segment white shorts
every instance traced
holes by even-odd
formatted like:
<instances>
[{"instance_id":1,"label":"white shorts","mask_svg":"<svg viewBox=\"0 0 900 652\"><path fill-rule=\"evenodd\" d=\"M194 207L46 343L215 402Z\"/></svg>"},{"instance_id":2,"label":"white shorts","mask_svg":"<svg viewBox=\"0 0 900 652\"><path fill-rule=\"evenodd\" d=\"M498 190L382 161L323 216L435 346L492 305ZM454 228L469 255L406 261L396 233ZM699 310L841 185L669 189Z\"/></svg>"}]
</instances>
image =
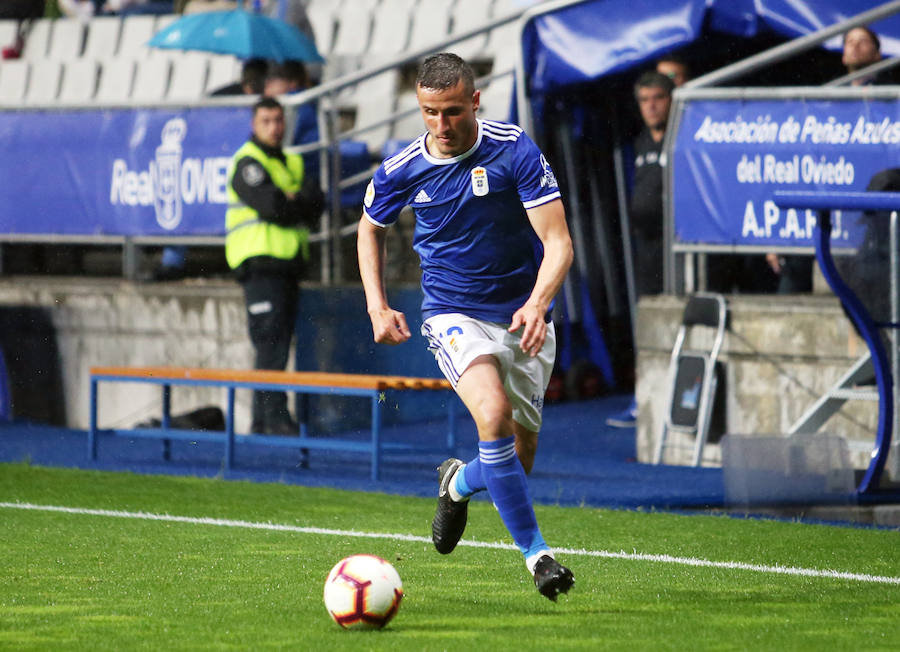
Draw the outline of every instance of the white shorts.
<instances>
[{"instance_id":1,"label":"white shorts","mask_svg":"<svg viewBox=\"0 0 900 652\"><path fill-rule=\"evenodd\" d=\"M512 406L512 419L527 429L537 432L541 427L544 396L553 369L556 351L555 329L553 323L549 323L545 342L537 356L533 358L519 348L522 329L510 334L506 325L476 319L457 313L434 315L423 322L421 331L442 372L454 387L462 374L475 359L483 355L493 355L499 363L501 379Z\"/></svg>"}]
</instances>

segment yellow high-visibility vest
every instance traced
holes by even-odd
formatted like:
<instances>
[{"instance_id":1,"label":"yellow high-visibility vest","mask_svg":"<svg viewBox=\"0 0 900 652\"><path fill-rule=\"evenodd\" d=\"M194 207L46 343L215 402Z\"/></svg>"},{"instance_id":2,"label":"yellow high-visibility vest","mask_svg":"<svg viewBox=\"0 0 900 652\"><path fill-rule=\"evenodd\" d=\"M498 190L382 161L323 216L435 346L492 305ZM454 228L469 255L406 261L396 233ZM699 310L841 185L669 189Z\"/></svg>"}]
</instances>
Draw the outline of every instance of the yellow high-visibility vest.
<instances>
[{"instance_id":1,"label":"yellow high-visibility vest","mask_svg":"<svg viewBox=\"0 0 900 652\"><path fill-rule=\"evenodd\" d=\"M245 259L263 255L288 260L293 259L301 249L304 260L309 258L309 232L307 228L281 226L260 219L257 211L243 203L233 188L233 178L238 160L249 156L261 164L277 187L283 191L295 193L300 190L304 175L303 158L296 154L285 154L285 162L269 156L252 141L248 141L234 154L229 168L227 189L228 207L226 214L226 237L225 252L229 268L236 269Z\"/></svg>"}]
</instances>

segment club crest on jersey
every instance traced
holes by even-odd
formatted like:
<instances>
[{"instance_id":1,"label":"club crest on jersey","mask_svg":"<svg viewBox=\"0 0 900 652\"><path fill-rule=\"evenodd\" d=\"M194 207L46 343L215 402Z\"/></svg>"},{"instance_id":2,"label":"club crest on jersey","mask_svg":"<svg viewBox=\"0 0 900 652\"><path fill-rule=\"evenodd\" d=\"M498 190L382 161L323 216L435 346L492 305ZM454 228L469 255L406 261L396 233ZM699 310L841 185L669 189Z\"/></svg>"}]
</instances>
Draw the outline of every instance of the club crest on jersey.
<instances>
[{"instance_id":1,"label":"club crest on jersey","mask_svg":"<svg viewBox=\"0 0 900 652\"><path fill-rule=\"evenodd\" d=\"M471 173L472 191L475 196L484 196L488 194L489 190L489 186L487 172L484 167L479 166L472 169Z\"/></svg>"}]
</instances>

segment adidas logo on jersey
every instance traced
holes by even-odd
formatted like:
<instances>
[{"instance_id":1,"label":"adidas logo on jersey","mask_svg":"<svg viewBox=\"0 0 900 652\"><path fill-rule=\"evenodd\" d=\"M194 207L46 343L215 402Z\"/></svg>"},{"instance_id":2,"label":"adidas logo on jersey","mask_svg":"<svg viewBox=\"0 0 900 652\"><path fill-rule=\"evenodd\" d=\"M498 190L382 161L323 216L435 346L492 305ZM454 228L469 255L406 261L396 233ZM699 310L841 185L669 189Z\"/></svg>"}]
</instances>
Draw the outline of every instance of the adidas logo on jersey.
<instances>
[{"instance_id":1,"label":"adidas logo on jersey","mask_svg":"<svg viewBox=\"0 0 900 652\"><path fill-rule=\"evenodd\" d=\"M423 188L417 194L414 199L414 203L427 203L432 201L431 197L427 193Z\"/></svg>"}]
</instances>

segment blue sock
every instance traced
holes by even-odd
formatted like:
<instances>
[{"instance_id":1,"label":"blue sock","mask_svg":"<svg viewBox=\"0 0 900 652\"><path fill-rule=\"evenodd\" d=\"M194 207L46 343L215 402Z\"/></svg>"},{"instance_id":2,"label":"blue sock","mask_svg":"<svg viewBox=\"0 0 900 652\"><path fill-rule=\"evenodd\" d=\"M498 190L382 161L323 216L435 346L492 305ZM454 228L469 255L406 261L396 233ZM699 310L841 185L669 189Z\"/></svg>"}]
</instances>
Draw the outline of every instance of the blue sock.
<instances>
[{"instance_id":1,"label":"blue sock","mask_svg":"<svg viewBox=\"0 0 900 652\"><path fill-rule=\"evenodd\" d=\"M457 473L454 479L456 491L463 497L470 497L476 493L486 489L481 469L481 463L479 457L477 456L464 466L462 473Z\"/></svg>"},{"instance_id":2,"label":"blue sock","mask_svg":"<svg viewBox=\"0 0 900 652\"><path fill-rule=\"evenodd\" d=\"M505 525L522 553L528 558L548 548L539 530L533 508L524 470L516 454L514 435L500 440L489 442L479 442L481 472L490 495Z\"/></svg>"}]
</instances>

